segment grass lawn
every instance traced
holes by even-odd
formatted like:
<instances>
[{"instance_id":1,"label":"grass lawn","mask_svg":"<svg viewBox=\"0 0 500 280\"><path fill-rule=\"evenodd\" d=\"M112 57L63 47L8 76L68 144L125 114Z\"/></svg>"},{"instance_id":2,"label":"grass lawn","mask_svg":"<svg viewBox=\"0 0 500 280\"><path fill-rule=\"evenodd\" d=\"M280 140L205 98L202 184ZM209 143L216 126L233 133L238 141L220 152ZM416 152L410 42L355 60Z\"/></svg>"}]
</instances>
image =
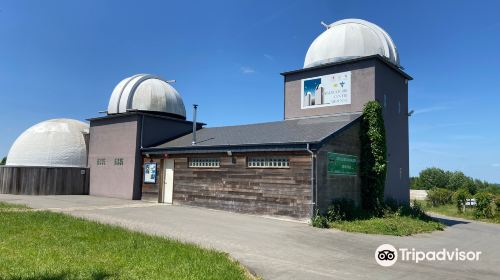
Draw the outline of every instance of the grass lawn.
<instances>
[{"instance_id":1,"label":"grass lawn","mask_svg":"<svg viewBox=\"0 0 500 280\"><path fill-rule=\"evenodd\" d=\"M200 279L249 279L253 278L238 263L228 258L227 254L171 240L133 232L117 227L87 221L62 214L40 211L12 211L8 208L24 208L0 202L0 279L32 280L37 279Z\"/></svg>"},{"instance_id":2,"label":"grass lawn","mask_svg":"<svg viewBox=\"0 0 500 280\"><path fill-rule=\"evenodd\" d=\"M466 208L466 211L463 213L459 213L455 205L450 204L433 207L428 204L425 208L426 211L453 217L457 217L465 219L473 220L477 220L485 222L494 223L499 223L500 225L500 215L498 214L491 218L479 218L479 219L474 216L474 209L472 208Z\"/></svg>"},{"instance_id":3,"label":"grass lawn","mask_svg":"<svg viewBox=\"0 0 500 280\"><path fill-rule=\"evenodd\" d=\"M374 217L367 219L361 219L350 221L329 222L329 227L349 232L357 232L371 234L378 234L402 236L406 236L414 234L431 232L437 230L443 230L445 226L436 221L430 219L426 220L408 216L402 216L390 215L392 216L380 217L382 218Z\"/></svg>"}]
</instances>

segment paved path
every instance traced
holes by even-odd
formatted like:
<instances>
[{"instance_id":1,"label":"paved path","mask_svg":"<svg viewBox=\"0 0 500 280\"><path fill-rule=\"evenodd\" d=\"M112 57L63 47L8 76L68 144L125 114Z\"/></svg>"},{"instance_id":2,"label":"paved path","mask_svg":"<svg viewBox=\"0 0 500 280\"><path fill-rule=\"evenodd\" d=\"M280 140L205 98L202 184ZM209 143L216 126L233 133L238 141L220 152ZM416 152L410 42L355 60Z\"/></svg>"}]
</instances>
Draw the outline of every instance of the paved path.
<instances>
[{"instance_id":1,"label":"paved path","mask_svg":"<svg viewBox=\"0 0 500 280\"><path fill-rule=\"evenodd\" d=\"M303 223L182 206L172 206L145 202L86 196L26 196L0 195L0 201L25 204L31 207L47 209L68 213L72 215L107 223L120 225L131 229L194 243L227 252L256 274L266 279L460 279L500 279L500 226L496 225L442 217L444 222L451 225L444 231L407 237L355 234L331 230L316 229ZM414 248L421 250L459 249L464 250L482 251L479 262L422 262L417 264L409 262L398 261L394 266L385 268L378 265L374 260L374 250L380 245L386 243L392 244L397 248Z\"/></svg>"}]
</instances>

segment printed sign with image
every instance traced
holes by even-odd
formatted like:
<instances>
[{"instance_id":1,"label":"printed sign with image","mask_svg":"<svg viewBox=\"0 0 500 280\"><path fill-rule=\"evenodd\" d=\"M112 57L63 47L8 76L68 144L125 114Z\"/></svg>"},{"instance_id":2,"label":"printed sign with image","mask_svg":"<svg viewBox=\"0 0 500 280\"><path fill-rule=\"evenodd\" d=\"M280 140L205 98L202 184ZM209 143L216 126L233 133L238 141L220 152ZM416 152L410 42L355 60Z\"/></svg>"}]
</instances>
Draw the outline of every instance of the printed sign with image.
<instances>
[{"instance_id":1,"label":"printed sign with image","mask_svg":"<svg viewBox=\"0 0 500 280\"><path fill-rule=\"evenodd\" d=\"M157 171L157 163L153 162L149 162L151 163L145 163L144 168L144 183L152 183L152 184L156 183Z\"/></svg>"},{"instance_id":2,"label":"printed sign with image","mask_svg":"<svg viewBox=\"0 0 500 280\"><path fill-rule=\"evenodd\" d=\"M351 71L346 72L336 73L302 80L301 101L301 108L303 109L332 106L351 104Z\"/></svg>"}]
</instances>

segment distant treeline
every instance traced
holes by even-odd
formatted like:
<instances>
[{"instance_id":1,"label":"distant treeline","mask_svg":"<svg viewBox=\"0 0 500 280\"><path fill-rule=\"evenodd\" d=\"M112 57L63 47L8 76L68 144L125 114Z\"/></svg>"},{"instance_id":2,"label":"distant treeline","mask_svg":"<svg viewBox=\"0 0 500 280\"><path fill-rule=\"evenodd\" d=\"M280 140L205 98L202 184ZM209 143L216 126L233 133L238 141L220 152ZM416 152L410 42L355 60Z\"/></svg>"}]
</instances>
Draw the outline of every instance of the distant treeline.
<instances>
[{"instance_id":1,"label":"distant treeline","mask_svg":"<svg viewBox=\"0 0 500 280\"><path fill-rule=\"evenodd\" d=\"M444 188L453 191L460 189L467 189L471 195L480 191L489 192L495 194L500 194L500 184L496 184L466 176L462 171L446 171L435 167L422 170L417 177L410 177L410 189L419 189L426 190L434 188Z\"/></svg>"}]
</instances>

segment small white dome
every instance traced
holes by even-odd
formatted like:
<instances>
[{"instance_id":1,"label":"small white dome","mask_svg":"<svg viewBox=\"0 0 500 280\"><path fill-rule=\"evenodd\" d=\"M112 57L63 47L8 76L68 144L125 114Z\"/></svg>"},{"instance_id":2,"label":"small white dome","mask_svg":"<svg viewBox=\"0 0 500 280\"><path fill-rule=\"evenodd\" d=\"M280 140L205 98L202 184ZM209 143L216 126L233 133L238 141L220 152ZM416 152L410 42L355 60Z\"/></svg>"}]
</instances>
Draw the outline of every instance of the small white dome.
<instances>
[{"instance_id":1,"label":"small white dome","mask_svg":"<svg viewBox=\"0 0 500 280\"><path fill-rule=\"evenodd\" d=\"M87 167L87 146L84 134L89 134L89 124L80 121L71 119L52 119L37 124L24 131L16 140L8 153L6 165L25 166L71 167Z\"/></svg>"},{"instance_id":2,"label":"small white dome","mask_svg":"<svg viewBox=\"0 0 500 280\"><path fill-rule=\"evenodd\" d=\"M376 25L367 21L359 19L347 19L338 21L326 26L328 29L317 37L310 46L307 52L304 63L304 68L361 57L379 54L385 57L395 65L399 67L399 56L395 44L387 33L383 29Z\"/></svg>"},{"instance_id":3,"label":"small white dome","mask_svg":"<svg viewBox=\"0 0 500 280\"><path fill-rule=\"evenodd\" d=\"M123 80L115 87L110 98L108 108L108 114L124 113L128 110L133 110L150 111L171 114L178 116L185 119L186 115L184 103L179 93L168 83L159 77L146 74L138 74Z\"/></svg>"}]
</instances>

